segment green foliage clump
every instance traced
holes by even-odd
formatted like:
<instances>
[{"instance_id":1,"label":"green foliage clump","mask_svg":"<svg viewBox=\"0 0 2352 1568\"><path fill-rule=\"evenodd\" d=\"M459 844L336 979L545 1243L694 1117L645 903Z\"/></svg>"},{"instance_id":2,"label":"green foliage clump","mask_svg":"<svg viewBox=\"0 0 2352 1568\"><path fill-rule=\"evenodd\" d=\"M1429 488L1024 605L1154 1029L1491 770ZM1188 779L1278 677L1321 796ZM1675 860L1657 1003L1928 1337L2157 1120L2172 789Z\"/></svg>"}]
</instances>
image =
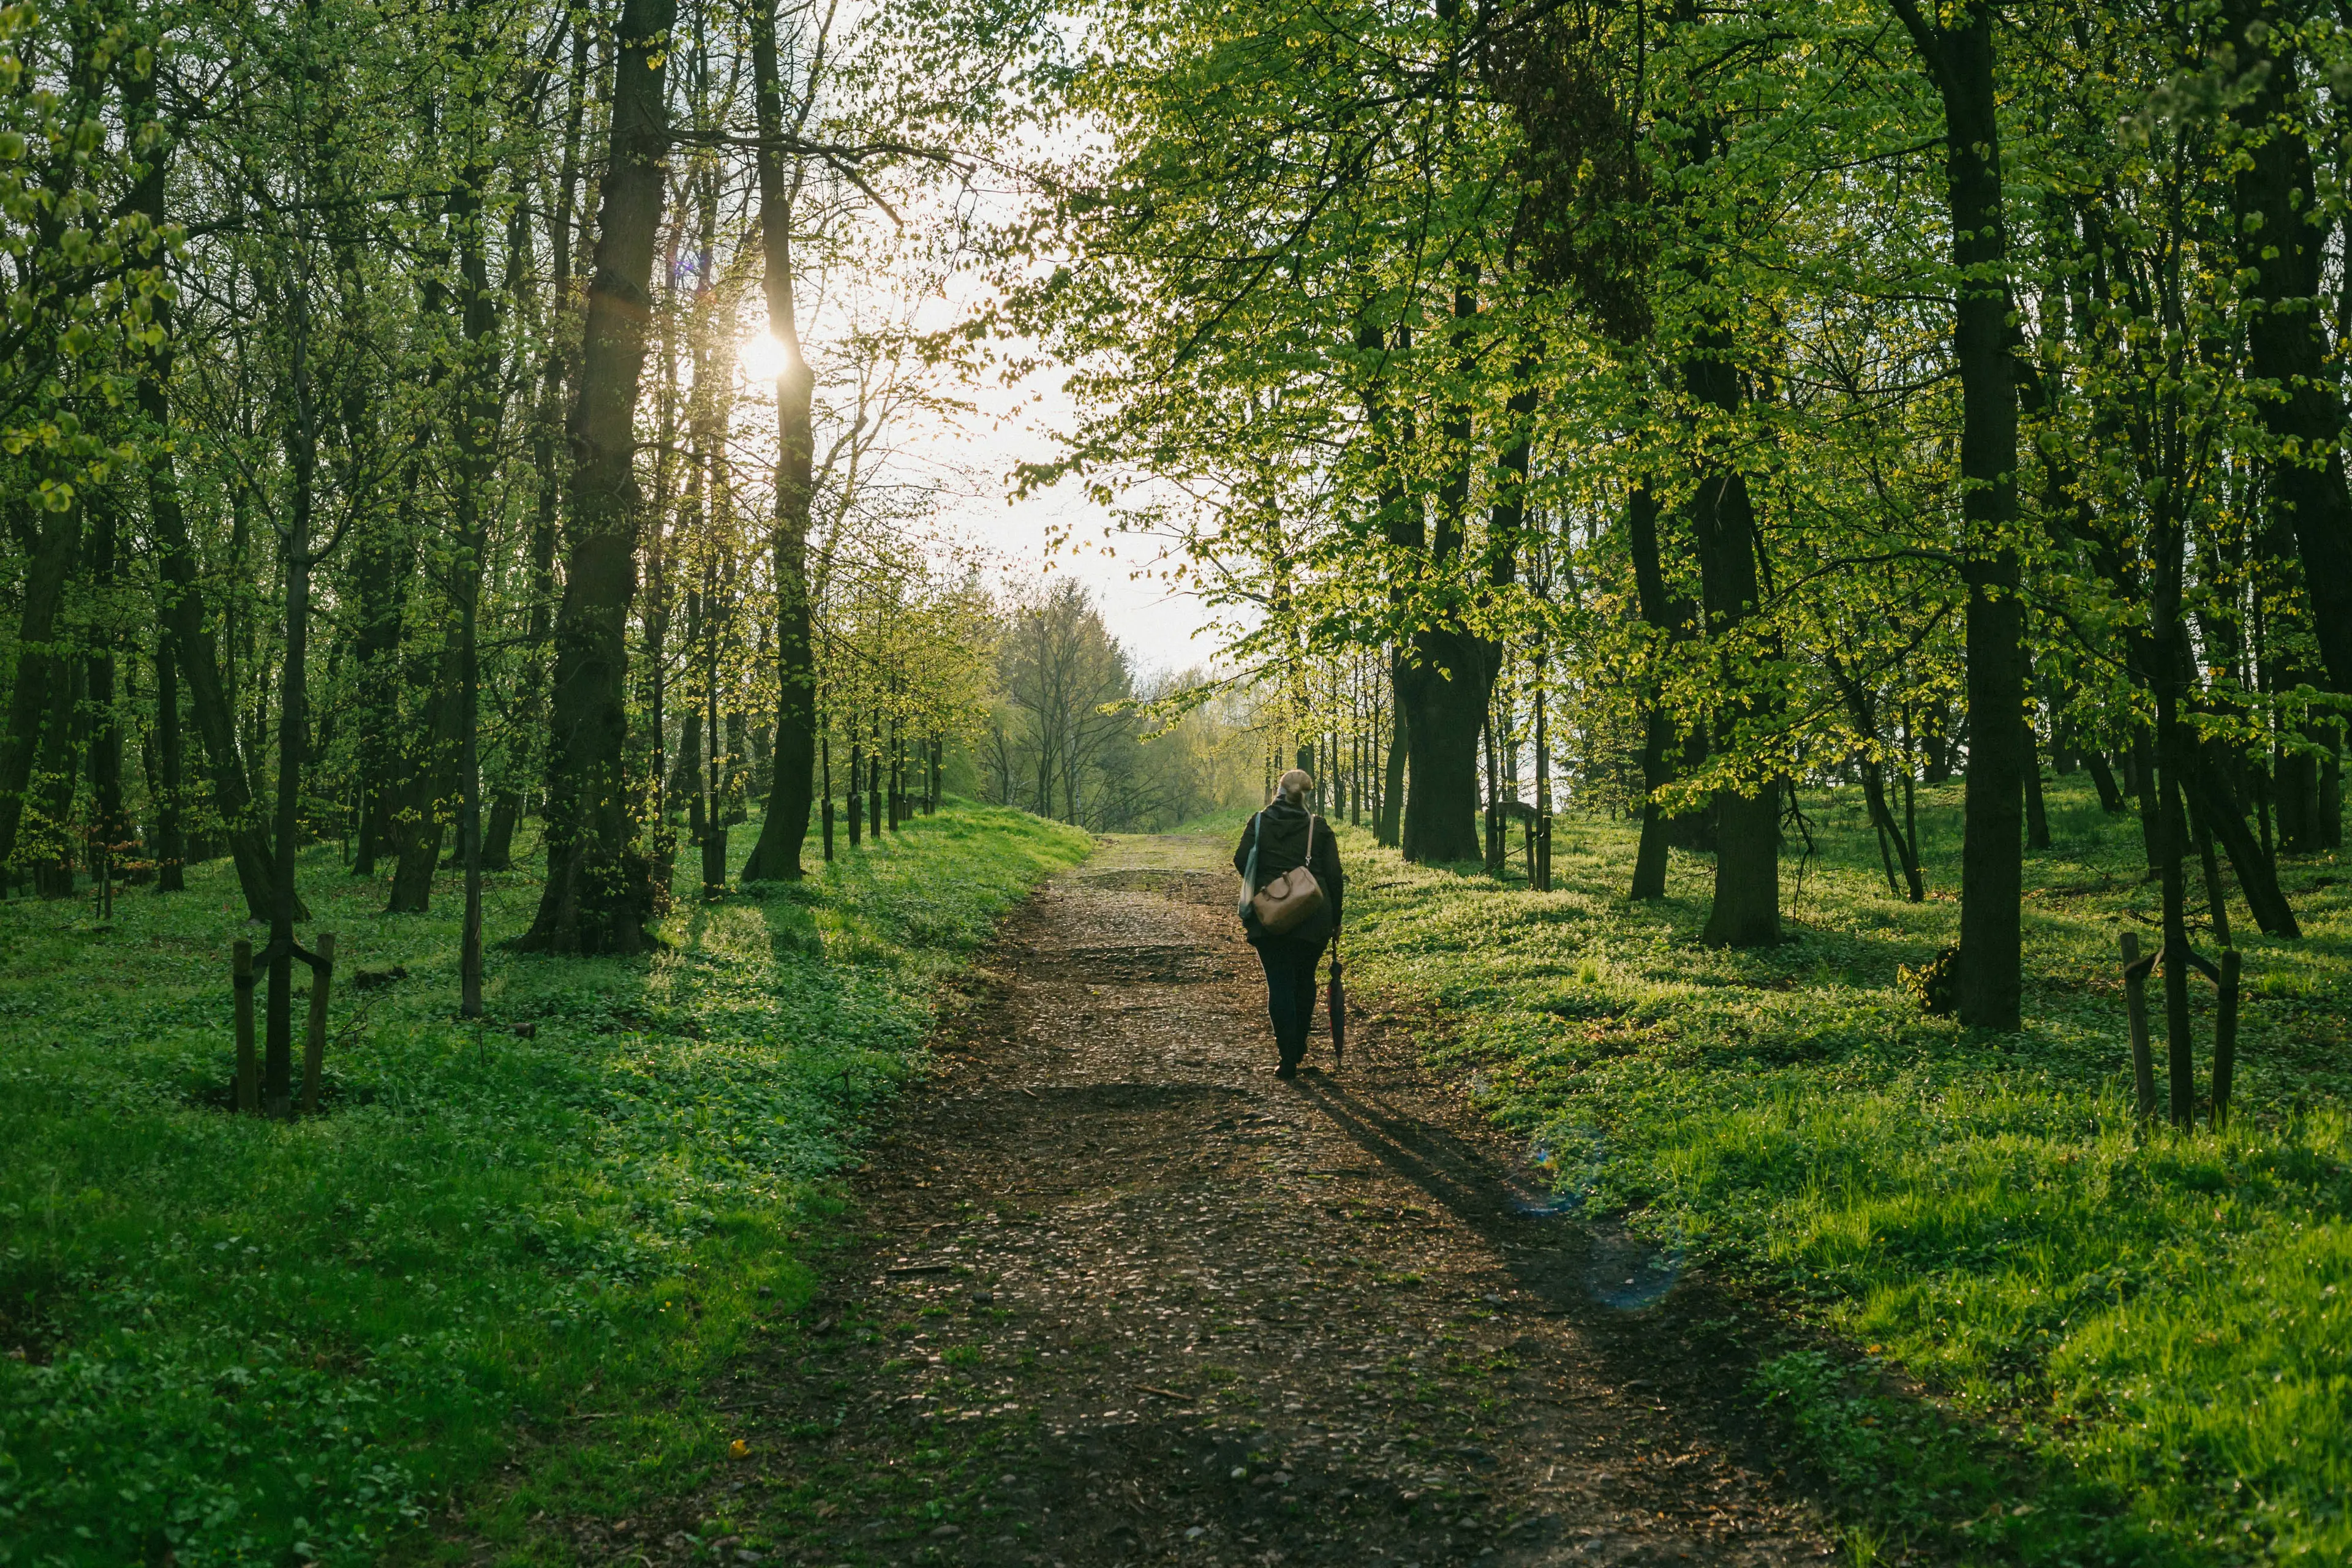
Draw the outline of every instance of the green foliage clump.
<instances>
[{"instance_id":1,"label":"green foliage clump","mask_svg":"<svg viewBox=\"0 0 2352 1568\"><path fill-rule=\"evenodd\" d=\"M954 807L765 897L678 904L650 962L546 959L491 949L486 1029L457 1022L456 898L443 887L428 917L383 917L381 886L342 879L329 850L309 856L304 888L320 928L339 932L341 973L405 968L403 981L338 994L325 1088L331 1113L287 1126L223 1113L230 1068L228 941L245 931L226 863L199 868L186 896L120 895L111 924L95 925L77 901L0 909L0 1563L255 1561L364 1562L531 1438L585 1411L622 1418L584 1429L625 1448L574 1460L614 1500L653 1467L723 1445L692 1394L699 1377L757 1333L756 1293L804 1294L806 1240L866 1108L919 1065L937 984L987 938L996 916L1045 874L1084 858L1084 836L1006 811ZM533 878L490 879L491 931L520 930L538 899ZM656 1383L688 1392L673 1409L631 1394Z\"/></svg>"},{"instance_id":2,"label":"green foliage clump","mask_svg":"<svg viewBox=\"0 0 2352 1568\"><path fill-rule=\"evenodd\" d=\"M1896 975L1898 985L1924 1013L1935 1017L1954 1016L1957 1005L1956 987L1959 950L1956 944L1940 949L1932 960L1921 965L1897 965Z\"/></svg>"}]
</instances>

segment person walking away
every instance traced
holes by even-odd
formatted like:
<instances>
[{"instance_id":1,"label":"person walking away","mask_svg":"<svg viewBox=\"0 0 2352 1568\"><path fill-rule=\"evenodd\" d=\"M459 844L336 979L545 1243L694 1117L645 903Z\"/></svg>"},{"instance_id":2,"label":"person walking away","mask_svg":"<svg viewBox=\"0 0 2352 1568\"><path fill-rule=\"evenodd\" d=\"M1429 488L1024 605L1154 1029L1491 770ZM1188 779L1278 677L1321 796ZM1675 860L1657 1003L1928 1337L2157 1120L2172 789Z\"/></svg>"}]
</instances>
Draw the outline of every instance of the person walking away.
<instances>
[{"instance_id":1,"label":"person walking away","mask_svg":"<svg viewBox=\"0 0 2352 1568\"><path fill-rule=\"evenodd\" d=\"M1315 783L1306 771L1294 769L1281 776L1276 798L1247 824L1233 859L1244 882L1244 900L1297 867L1306 866L1322 889L1322 903L1297 927L1279 934L1265 930L1253 913L1244 916L1245 934L1257 952L1266 975L1269 1013L1279 1053L1276 1077L1293 1078L1305 1053L1315 1006L1318 968L1324 950L1336 936L1341 922L1344 877L1330 826L1304 805Z\"/></svg>"}]
</instances>

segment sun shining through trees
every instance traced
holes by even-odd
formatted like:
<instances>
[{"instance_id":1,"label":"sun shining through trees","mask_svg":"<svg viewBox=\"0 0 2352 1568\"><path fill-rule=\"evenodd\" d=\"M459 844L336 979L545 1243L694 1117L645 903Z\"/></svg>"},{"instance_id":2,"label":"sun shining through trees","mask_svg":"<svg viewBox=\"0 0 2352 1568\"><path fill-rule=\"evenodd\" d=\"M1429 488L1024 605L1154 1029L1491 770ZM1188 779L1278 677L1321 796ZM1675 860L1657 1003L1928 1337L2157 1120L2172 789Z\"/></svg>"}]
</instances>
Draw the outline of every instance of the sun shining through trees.
<instances>
[{"instance_id":1,"label":"sun shining through trees","mask_svg":"<svg viewBox=\"0 0 2352 1568\"><path fill-rule=\"evenodd\" d=\"M783 343L769 332L761 331L743 340L738 346L737 359L745 375L757 385L772 387L790 363L790 353Z\"/></svg>"},{"instance_id":2,"label":"sun shining through trees","mask_svg":"<svg viewBox=\"0 0 2352 1568\"><path fill-rule=\"evenodd\" d=\"M2339 864L2351 669L2352 31L2311 4L1728 0L1716 6L883 0L836 9L747 0L267 6L68 0L0 15L0 1563L373 1562L443 1526L530 1533L603 1509L675 1522L625 1548L788 1561L835 1515L861 1554L983 1558L985 1424L922 1447L920 1523L775 1484L767 1534L709 1528L709 1479L757 1448L697 1400L801 1331L768 1291L815 1289L873 1109L932 1068L925 1033L1003 913L1103 834L1198 832L1150 881L1173 973L1234 939L1221 857L1276 776L1302 766L1360 876L1359 1003L1394 1029L1391 1068L1537 1139L1525 1209L1701 1264L1738 1346L1705 1411L1801 1460L1752 1486L1874 1560L2242 1565L2350 1561L2352 887ZM1465 1561L1464 1494L1347 1470L1368 1451L1454 1465L1403 1424L1254 1497L1285 1519L1399 1489L1394 1557ZM1146 542L1220 640L1177 671L1068 569ZM1144 1389L1185 1466L1260 1442L1286 1394L1209 1383ZM1180 1489L1097 1538L1213 1559ZM1528 1515L1614 1540L1579 1471ZM1075 1140L1129 1101L1018 1093ZM1328 1268L1363 1302L1417 1273ZM1359 1117L1339 1089L1282 1115ZM1087 1385L1088 1421L1139 1398ZM1009 455L1014 402L1043 447Z\"/></svg>"}]
</instances>

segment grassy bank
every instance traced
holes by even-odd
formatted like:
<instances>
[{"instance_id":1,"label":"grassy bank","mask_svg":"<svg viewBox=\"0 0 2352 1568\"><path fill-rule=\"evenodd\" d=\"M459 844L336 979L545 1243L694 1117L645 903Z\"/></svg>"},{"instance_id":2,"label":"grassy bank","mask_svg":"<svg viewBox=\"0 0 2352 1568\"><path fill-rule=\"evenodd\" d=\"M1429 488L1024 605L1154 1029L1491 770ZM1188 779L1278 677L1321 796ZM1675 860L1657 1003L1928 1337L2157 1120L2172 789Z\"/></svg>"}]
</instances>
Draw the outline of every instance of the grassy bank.
<instances>
[{"instance_id":1,"label":"grassy bank","mask_svg":"<svg viewBox=\"0 0 2352 1568\"><path fill-rule=\"evenodd\" d=\"M2052 800L2057 848L2028 857L2026 1031L1998 1037L1923 1016L1897 986L1895 970L1957 939L1958 786L1922 800L1933 897L1917 907L1890 898L1858 799L1805 796L1820 855L1783 880L1790 941L1773 950L1733 953L1699 945L1712 864L1677 854L1666 902L1629 905L1632 826L1566 818L1555 847L1559 892L1405 865L1351 833L1350 974L1382 994L1445 1015L1427 1038L1500 1117L1525 1129L1569 1197L1653 1237L1668 1278L1675 1259L1703 1258L1811 1322L1761 1363L1756 1389L1844 1495L1859 1558L1917 1547L1981 1560L2056 1563L2352 1562L2352 891L2336 858L2288 862L2284 875L2308 934L2300 943L2263 940L2235 910L2248 985L2233 1124L2225 1134L2142 1131L2132 1118L2116 932L2149 928L2157 908L2133 819L2104 817L2085 791L2060 788ZM2210 990L2200 982L2200 1074L2210 1042Z\"/></svg>"},{"instance_id":2,"label":"grassy bank","mask_svg":"<svg viewBox=\"0 0 2352 1568\"><path fill-rule=\"evenodd\" d=\"M126 893L105 926L83 901L0 906L0 1563L357 1563L493 1472L526 1436L570 1415L612 1410L654 1384L688 1389L755 1331L751 1301L806 1288L799 1258L864 1107L914 1067L938 987L1034 880L1085 856L1084 836L1011 812L956 806L766 898L682 903L662 927L670 950L648 961L577 961L489 952L488 1029L456 1023L456 895L445 880L428 917L383 916L383 889L344 878L331 848L312 855L303 886L320 929L340 934L339 977L406 972L367 991L339 986L327 1083L332 1114L287 1127L222 1113L230 1056L227 944L244 933L225 863L202 868L185 896ZM655 1469L722 1442L688 1405L640 1403L630 1462ZM493 942L529 923L536 880L520 873L491 879L488 917Z\"/></svg>"}]
</instances>

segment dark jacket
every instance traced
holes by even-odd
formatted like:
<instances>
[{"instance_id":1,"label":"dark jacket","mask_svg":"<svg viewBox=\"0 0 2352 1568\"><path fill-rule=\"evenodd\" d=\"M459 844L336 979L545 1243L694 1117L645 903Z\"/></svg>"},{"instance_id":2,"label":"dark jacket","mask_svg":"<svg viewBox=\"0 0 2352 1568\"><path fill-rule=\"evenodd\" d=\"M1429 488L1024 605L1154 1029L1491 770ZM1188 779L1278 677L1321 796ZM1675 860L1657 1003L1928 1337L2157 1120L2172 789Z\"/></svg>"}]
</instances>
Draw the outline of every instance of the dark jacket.
<instances>
[{"instance_id":1,"label":"dark jacket","mask_svg":"<svg viewBox=\"0 0 2352 1568\"><path fill-rule=\"evenodd\" d=\"M1319 945L1336 932L1341 921L1344 877L1329 825L1302 807L1277 797L1245 826L1233 860L1236 871L1246 876L1252 847L1257 847L1258 861L1253 892L1306 862L1324 890L1324 910L1286 935L1291 939ZM1310 820L1313 826L1313 858L1309 864L1307 850ZM1248 935L1253 942L1261 941L1261 933L1252 928ZM1263 843L1258 841L1263 823Z\"/></svg>"}]
</instances>

